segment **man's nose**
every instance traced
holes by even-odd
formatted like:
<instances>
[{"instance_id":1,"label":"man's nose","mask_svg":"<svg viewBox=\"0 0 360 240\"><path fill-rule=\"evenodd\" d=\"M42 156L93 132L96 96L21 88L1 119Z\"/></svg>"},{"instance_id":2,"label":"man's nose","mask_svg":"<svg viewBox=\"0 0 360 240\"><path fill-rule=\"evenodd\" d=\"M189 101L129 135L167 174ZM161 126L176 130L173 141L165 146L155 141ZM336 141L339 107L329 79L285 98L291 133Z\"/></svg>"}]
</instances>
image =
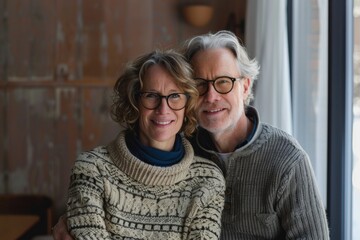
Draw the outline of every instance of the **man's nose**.
<instances>
[{"instance_id":1,"label":"man's nose","mask_svg":"<svg viewBox=\"0 0 360 240\"><path fill-rule=\"evenodd\" d=\"M204 96L207 101L211 102L216 100L220 97L220 93L219 93L215 90L214 85L212 82L209 82L208 85L208 90Z\"/></svg>"}]
</instances>

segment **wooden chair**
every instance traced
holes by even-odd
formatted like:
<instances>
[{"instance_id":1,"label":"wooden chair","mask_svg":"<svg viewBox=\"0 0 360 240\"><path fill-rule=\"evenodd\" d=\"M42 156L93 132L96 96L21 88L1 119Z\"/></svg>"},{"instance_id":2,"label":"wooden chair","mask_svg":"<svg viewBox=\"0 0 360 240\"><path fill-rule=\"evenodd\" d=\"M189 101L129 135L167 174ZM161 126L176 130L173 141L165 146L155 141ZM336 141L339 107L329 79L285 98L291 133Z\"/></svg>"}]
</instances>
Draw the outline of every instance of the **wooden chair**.
<instances>
[{"instance_id":1,"label":"wooden chair","mask_svg":"<svg viewBox=\"0 0 360 240\"><path fill-rule=\"evenodd\" d=\"M0 194L0 214L23 215L35 215L39 216L39 221L20 239L30 239L37 235L44 235L51 234L53 207L53 203L52 199L46 196L42 195L18 194Z\"/></svg>"}]
</instances>

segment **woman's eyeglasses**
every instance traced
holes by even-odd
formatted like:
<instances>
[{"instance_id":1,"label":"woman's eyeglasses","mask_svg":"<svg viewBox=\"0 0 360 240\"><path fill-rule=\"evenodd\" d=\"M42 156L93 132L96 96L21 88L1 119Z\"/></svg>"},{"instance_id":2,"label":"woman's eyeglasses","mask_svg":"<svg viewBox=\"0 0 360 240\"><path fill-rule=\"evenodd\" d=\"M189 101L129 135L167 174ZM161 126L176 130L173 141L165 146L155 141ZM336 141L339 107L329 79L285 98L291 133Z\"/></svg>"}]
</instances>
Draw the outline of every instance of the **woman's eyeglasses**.
<instances>
[{"instance_id":1,"label":"woman's eyeglasses","mask_svg":"<svg viewBox=\"0 0 360 240\"><path fill-rule=\"evenodd\" d=\"M139 93L140 99L140 101L143 106L148 109L151 110L155 109L159 107L161 103L163 98L165 98L168 105L170 109L175 110L175 111L183 109L186 105L189 95L185 93L173 93L166 96L164 96L154 92L141 92Z\"/></svg>"}]
</instances>

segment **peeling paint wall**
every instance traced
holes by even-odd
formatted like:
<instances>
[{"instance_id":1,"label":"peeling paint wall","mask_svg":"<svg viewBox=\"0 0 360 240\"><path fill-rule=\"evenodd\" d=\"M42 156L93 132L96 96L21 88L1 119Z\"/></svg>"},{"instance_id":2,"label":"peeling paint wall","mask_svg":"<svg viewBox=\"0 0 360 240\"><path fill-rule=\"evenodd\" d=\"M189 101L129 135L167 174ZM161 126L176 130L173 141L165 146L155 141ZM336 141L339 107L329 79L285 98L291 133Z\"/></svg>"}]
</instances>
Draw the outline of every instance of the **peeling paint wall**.
<instances>
[{"instance_id":1,"label":"peeling paint wall","mask_svg":"<svg viewBox=\"0 0 360 240\"><path fill-rule=\"evenodd\" d=\"M116 136L120 128L109 118L109 108L111 101L112 87L126 62L157 47L173 47L192 35L224 29L227 23L229 14L236 9L237 18L245 18L245 0L218 0L208 1L215 6L214 16L209 25L199 28L189 26L182 18L179 7L186 1L164 0L75 0L71 1L53 0L0 0L0 193L41 193L52 197L55 202L55 219L64 211L70 170L78 153L108 142Z\"/></svg>"}]
</instances>

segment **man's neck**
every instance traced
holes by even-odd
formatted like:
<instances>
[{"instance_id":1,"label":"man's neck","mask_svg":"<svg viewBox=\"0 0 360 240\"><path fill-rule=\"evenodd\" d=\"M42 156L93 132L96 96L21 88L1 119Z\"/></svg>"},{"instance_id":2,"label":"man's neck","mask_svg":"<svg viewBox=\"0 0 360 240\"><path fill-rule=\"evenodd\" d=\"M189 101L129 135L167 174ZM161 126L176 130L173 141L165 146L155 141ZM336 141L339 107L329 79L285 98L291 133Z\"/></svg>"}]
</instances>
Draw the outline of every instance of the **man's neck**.
<instances>
[{"instance_id":1,"label":"man's neck","mask_svg":"<svg viewBox=\"0 0 360 240\"><path fill-rule=\"evenodd\" d=\"M211 134L212 140L217 149L218 152L223 153L227 153L235 151L237 146L243 141L244 141L251 132L253 127L253 123L244 115L238 122L236 126L232 129L228 129L224 132L220 133Z\"/></svg>"}]
</instances>

